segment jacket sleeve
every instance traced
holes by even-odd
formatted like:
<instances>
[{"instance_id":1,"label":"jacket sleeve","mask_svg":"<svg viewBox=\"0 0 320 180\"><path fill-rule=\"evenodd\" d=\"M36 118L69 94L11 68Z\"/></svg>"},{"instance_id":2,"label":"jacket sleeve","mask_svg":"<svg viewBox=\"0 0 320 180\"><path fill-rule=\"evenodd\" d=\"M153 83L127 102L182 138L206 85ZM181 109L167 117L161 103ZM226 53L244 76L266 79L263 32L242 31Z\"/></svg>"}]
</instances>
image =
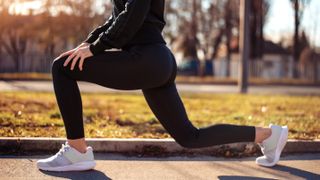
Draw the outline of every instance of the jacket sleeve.
<instances>
[{"instance_id":1,"label":"jacket sleeve","mask_svg":"<svg viewBox=\"0 0 320 180\"><path fill-rule=\"evenodd\" d=\"M102 25L98 27L91 32L90 33L87 37L83 42L90 43L90 44L97 40L97 39L101 33L105 31L110 27L114 20L114 17L113 12L106 22Z\"/></svg>"},{"instance_id":2,"label":"jacket sleeve","mask_svg":"<svg viewBox=\"0 0 320 180\"><path fill-rule=\"evenodd\" d=\"M142 25L149 11L151 2L153 0L128 0L125 5L125 9L116 17L112 24L105 32L101 33L98 39L90 45L90 50L94 55L102 52L107 49L116 48L120 48L128 42L134 35L139 29Z\"/></svg>"}]
</instances>

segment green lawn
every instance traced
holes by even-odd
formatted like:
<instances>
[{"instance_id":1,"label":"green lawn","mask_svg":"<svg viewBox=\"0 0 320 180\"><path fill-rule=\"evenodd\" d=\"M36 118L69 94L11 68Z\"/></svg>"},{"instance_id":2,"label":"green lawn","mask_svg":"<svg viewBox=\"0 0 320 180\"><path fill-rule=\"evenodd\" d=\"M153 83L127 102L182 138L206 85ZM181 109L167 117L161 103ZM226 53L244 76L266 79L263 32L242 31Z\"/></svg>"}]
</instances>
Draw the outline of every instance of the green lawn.
<instances>
[{"instance_id":1,"label":"green lawn","mask_svg":"<svg viewBox=\"0 0 320 180\"><path fill-rule=\"evenodd\" d=\"M294 139L320 139L320 96L304 96L262 95L220 94L196 94L180 93L190 119L197 127L201 127L218 123L228 123L244 125L253 125L266 126L270 123L287 124L290 131L289 138ZM158 122L146 103L143 96L138 94L110 93L95 94L91 93L82 93L82 98L84 110L83 117L84 115L85 131L86 137L130 138L165 138L170 137ZM65 137L65 131L58 107L53 93L21 92L0 92L0 136L11 137Z\"/></svg>"},{"instance_id":2,"label":"green lawn","mask_svg":"<svg viewBox=\"0 0 320 180\"><path fill-rule=\"evenodd\" d=\"M176 81L176 83L202 84L237 84L237 78L222 78L211 76L184 76L177 74ZM315 82L311 79L294 79L290 78L276 79L267 79L252 77L249 78L249 83L252 85L296 85L300 86L307 85L320 85L320 81ZM49 81L53 79L52 78L51 73L43 73L29 72L27 73L0 73L0 80L45 80Z\"/></svg>"}]
</instances>

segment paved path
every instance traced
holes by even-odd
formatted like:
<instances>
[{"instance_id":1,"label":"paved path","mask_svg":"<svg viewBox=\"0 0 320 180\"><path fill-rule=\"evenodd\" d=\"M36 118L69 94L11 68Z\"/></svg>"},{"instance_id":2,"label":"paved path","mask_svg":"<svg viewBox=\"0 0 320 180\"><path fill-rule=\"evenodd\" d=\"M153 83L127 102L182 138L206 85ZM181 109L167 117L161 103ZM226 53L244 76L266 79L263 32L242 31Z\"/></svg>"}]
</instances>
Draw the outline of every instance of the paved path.
<instances>
[{"instance_id":1,"label":"paved path","mask_svg":"<svg viewBox=\"0 0 320 180\"><path fill-rule=\"evenodd\" d=\"M232 159L219 158L202 156L203 157L179 157L157 158L148 158L130 157L114 154L109 154L95 153L95 157L97 164L94 170L82 172L53 172L41 171L36 168L36 160L40 158L45 158L49 155L25 156L8 156L0 155L0 179L77 179L92 179L96 180L103 179L114 179L119 180L124 179L153 180L162 179L166 180L177 179L189 180L214 179L228 180L237 179L237 180L248 179L320 179L320 154L306 154L284 155L277 166L270 168L257 166L254 161L255 157Z\"/></svg>"},{"instance_id":2,"label":"paved path","mask_svg":"<svg viewBox=\"0 0 320 180\"><path fill-rule=\"evenodd\" d=\"M249 86L249 93L260 94L284 94L305 95L320 95L320 87L310 86L287 86L270 85L266 86ZM0 91L28 90L31 91L43 91L52 92L53 90L52 81L0 81ZM234 85L199 85L181 84L177 84L177 89L178 87L179 92L187 92L210 93L238 93L238 87ZM131 91L123 91L112 89L106 88L99 85L94 84L86 82L78 81L81 92L124 92L137 93L141 93L141 90Z\"/></svg>"}]
</instances>

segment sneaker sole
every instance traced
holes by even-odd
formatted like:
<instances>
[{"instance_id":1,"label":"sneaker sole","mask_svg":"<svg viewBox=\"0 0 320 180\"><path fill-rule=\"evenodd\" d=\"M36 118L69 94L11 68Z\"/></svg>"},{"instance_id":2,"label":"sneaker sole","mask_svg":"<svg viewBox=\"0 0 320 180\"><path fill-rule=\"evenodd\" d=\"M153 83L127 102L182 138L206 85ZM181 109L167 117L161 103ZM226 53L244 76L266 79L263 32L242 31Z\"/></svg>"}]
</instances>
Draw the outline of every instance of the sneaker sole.
<instances>
[{"instance_id":1,"label":"sneaker sole","mask_svg":"<svg viewBox=\"0 0 320 180\"><path fill-rule=\"evenodd\" d=\"M282 131L278 142L277 145L275 156L274 160L271 163L267 164L258 164L260 165L270 167L274 166L279 160L281 155L281 153L286 144L288 136L288 130L287 126L282 126L283 130Z\"/></svg>"},{"instance_id":2,"label":"sneaker sole","mask_svg":"<svg viewBox=\"0 0 320 180\"><path fill-rule=\"evenodd\" d=\"M96 163L95 161L86 161L84 162L80 162L65 166L53 167L40 167L38 166L39 169L47 171L83 171L93 169L95 167Z\"/></svg>"}]
</instances>

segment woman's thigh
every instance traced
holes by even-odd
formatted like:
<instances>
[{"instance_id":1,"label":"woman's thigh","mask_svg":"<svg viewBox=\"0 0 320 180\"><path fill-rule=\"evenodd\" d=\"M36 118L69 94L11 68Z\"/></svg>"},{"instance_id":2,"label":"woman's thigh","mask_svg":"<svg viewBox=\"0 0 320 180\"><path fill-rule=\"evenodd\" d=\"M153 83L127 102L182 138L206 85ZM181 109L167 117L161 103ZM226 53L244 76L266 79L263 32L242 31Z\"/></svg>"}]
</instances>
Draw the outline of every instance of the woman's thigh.
<instances>
[{"instance_id":1,"label":"woman's thigh","mask_svg":"<svg viewBox=\"0 0 320 180\"><path fill-rule=\"evenodd\" d=\"M78 69L79 62L76 63L74 70L70 70L71 62L65 67L62 66L67 57L63 57L54 61L52 68L58 68L63 71L54 71L57 72L63 72L71 78L80 81L85 81L95 83L106 87L125 90L148 89L164 85L170 80L171 80L175 70L175 61L171 54L170 50L164 45L153 45L143 45L135 46L127 50L115 51L106 51L101 54L87 58L84 62L82 71Z\"/></svg>"}]
</instances>

